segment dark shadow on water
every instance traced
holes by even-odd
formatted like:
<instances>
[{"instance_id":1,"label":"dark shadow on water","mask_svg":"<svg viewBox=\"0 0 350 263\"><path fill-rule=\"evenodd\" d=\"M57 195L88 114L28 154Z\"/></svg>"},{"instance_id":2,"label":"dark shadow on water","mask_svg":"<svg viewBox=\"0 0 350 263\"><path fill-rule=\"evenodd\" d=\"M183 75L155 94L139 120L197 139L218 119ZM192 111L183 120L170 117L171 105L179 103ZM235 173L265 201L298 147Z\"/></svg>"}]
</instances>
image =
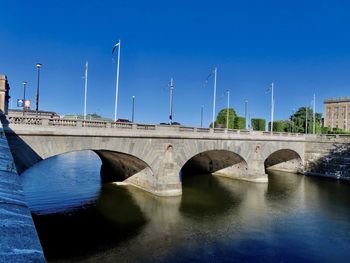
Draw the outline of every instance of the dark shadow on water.
<instances>
[{"instance_id":1,"label":"dark shadow on water","mask_svg":"<svg viewBox=\"0 0 350 263\"><path fill-rule=\"evenodd\" d=\"M47 260L53 260L68 259L73 261L74 258L81 259L87 258L93 254L100 253L120 243L130 239L138 235L147 222L142 212L126 188L121 187L111 184L102 185L101 193L95 205L66 213L43 215L33 215L33 217Z\"/></svg>"},{"instance_id":2,"label":"dark shadow on water","mask_svg":"<svg viewBox=\"0 0 350 263\"><path fill-rule=\"evenodd\" d=\"M213 217L222 215L232 207L240 203L241 199L235 195L232 191L230 191L221 184L219 179L209 174L183 174L182 189L183 191L180 208L180 212L189 217L195 219L212 219Z\"/></svg>"},{"instance_id":3,"label":"dark shadow on water","mask_svg":"<svg viewBox=\"0 0 350 263\"><path fill-rule=\"evenodd\" d=\"M281 202L282 201L288 201L289 197L290 199L294 193L299 189L304 177L303 175L293 173L277 171L273 171L269 170L268 173L268 185L267 190L265 195L268 200L273 201Z\"/></svg>"}]
</instances>

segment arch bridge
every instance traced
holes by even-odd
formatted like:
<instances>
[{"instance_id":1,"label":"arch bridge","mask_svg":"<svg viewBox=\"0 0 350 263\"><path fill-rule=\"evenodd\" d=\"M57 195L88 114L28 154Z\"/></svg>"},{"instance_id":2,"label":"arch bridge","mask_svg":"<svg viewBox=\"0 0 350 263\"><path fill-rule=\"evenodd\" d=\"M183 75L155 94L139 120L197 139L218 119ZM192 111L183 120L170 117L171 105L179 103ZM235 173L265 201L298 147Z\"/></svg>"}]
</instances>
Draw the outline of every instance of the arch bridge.
<instances>
[{"instance_id":1,"label":"arch bridge","mask_svg":"<svg viewBox=\"0 0 350 263\"><path fill-rule=\"evenodd\" d=\"M103 181L122 181L136 186L157 195L166 196L180 195L182 193L181 176L189 171L211 173L215 175L255 182L267 182L266 168L294 172L302 171L304 158L305 136L300 134L260 132L244 130L215 129L160 125L147 125L98 121L89 121L62 119L58 118L15 117L7 116L4 128L14 159L17 170L20 173L40 161L56 155L74 151L89 150L95 151L102 161L101 173Z\"/></svg>"}]
</instances>

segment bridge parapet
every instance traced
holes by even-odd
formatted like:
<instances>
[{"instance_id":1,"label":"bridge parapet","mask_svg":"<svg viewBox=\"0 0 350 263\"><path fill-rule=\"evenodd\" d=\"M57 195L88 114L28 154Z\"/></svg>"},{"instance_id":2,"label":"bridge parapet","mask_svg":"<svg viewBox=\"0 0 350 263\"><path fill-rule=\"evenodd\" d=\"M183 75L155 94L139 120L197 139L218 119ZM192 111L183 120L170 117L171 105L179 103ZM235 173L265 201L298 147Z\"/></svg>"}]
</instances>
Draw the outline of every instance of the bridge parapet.
<instances>
[{"instance_id":1,"label":"bridge parapet","mask_svg":"<svg viewBox=\"0 0 350 263\"><path fill-rule=\"evenodd\" d=\"M233 136L254 137L254 138L259 137L266 139L270 136L274 140L304 140L306 136L305 134L296 133L276 132L271 133L263 131L242 130L219 128L203 128L174 125L165 125L143 124L94 120L69 119L61 118L50 118L26 116L8 116L9 128L18 131L24 131L34 129L41 127L43 131L49 129L53 131L62 132L64 128L71 128L70 132L74 134L74 130L81 132L81 129L87 130L86 134L88 134L89 127L92 135L96 129L103 129L104 131L101 136L104 134L109 136L114 135L119 132L122 133L128 131L133 131L129 135L133 134L138 135L148 133L152 135L167 136L182 136L188 134L192 134L193 137L218 137L229 138Z\"/></svg>"}]
</instances>

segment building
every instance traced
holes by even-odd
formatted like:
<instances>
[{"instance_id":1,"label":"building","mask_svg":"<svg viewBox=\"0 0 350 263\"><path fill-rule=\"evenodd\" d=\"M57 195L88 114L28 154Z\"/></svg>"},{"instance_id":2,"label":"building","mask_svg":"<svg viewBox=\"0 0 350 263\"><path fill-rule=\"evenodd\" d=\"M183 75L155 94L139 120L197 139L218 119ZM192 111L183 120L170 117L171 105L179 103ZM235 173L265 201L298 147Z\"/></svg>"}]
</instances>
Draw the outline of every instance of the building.
<instances>
[{"instance_id":1,"label":"building","mask_svg":"<svg viewBox=\"0 0 350 263\"><path fill-rule=\"evenodd\" d=\"M350 97L340 97L342 98L337 98L325 99L324 104L324 127L344 129L343 130L349 131L350 129L349 120L350 122Z\"/></svg>"}]
</instances>

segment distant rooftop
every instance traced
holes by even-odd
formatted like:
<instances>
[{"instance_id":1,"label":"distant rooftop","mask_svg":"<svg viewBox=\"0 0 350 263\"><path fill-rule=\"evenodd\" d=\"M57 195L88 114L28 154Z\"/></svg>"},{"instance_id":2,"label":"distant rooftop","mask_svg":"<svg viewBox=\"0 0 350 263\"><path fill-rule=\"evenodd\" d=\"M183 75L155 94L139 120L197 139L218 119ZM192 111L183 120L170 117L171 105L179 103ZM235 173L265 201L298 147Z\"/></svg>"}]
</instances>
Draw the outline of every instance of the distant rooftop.
<instances>
[{"instance_id":1,"label":"distant rooftop","mask_svg":"<svg viewBox=\"0 0 350 263\"><path fill-rule=\"evenodd\" d=\"M324 103L328 103L341 102L350 102L350 98L348 95L347 97L343 97L335 98L326 99L325 98Z\"/></svg>"}]
</instances>

